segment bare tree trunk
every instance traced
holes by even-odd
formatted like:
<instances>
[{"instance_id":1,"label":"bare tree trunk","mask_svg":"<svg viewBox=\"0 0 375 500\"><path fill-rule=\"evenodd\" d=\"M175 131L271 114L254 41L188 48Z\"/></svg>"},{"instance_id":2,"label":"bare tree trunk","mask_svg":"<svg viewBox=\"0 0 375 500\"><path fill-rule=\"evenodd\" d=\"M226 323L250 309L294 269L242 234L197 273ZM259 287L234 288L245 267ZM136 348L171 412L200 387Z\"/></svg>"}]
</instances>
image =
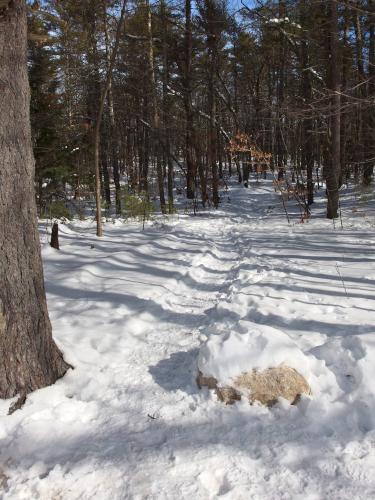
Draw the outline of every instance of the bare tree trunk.
<instances>
[{"instance_id":1,"label":"bare tree trunk","mask_svg":"<svg viewBox=\"0 0 375 500\"><path fill-rule=\"evenodd\" d=\"M343 12L343 52L341 71L341 89L342 93L341 98L341 109L345 109L348 102L347 94L349 90L352 64L352 56L348 58L347 50L350 45L351 34L349 32L349 9L345 8ZM338 186L340 187L345 181L348 171L347 158L348 160L348 144L350 123L352 122L352 118L346 113L340 113L340 170L338 180Z\"/></svg>"},{"instance_id":2,"label":"bare tree trunk","mask_svg":"<svg viewBox=\"0 0 375 500\"><path fill-rule=\"evenodd\" d=\"M286 48L286 43L284 34L280 31L279 38L279 59L277 73L277 99L276 122L276 141L277 165L279 169L283 169L287 160L283 135L284 122L282 109L284 102L285 78ZM279 9L279 18L284 19L287 13L285 0L279 0L278 11Z\"/></svg>"},{"instance_id":3,"label":"bare tree trunk","mask_svg":"<svg viewBox=\"0 0 375 500\"><path fill-rule=\"evenodd\" d=\"M195 169L193 159L193 135L194 117L192 103L191 73L192 65L192 37L191 0L185 0L185 48L184 95L184 101L186 117L185 139L187 176L187 198L192 200L195 196Z\"/></svg>"},{"instance_id":4,"label":"bare tree trunk","mask_svg":"<svg viewBox=\"0 0 375 500\"><path fill-rule=\"evenodd\" d=\"M148 194L148 181L149 159L149 127L143 124L147 123L149 111L148 88L147 82L144 82L143 90L142 109L142 119L143 123L140 124L138 134L139 142L138 140L139 160L139 192L142 193Z\"/></svg>"},{"instance_id":5,"label":"bare tree trunk","mask_svg":"<svg viewBox=\"0 0 375 500\"><path fill-rule=\"evenodd\" d=\"M111 203L110 180L108 164L108 142L107 133L104 129L102 132L102 142L103 146L101 149L101 169L103 178L103 182L102 197L104 197L106 204L106 208L110 207Z\"/></svg>"},{"instance_id":6,"label":"bare tree trunk","mask_svg":"<svg viewBox=\"0 0 375 500\"><path fill-rule=\"evenodd\" d=\"M26 14L26 6L24 0L14 0L8 3L8 9L0 13L0 108L1 112L0 129L0 155L2 162L0 173L0 246L1 250L0 273L0 398L10 398L20 393L22 401L26 394L36 389L52 384L65 373L69 367L53 340L46 302L39 238L36 222L36 209L34 193L34 162L32 150L29 111L29 89L26 60L26 39L27 35Z\"/></svg>"},{"instance_id":7,"label":"bare tree trunk","mask_svg":"<svg viewBox=\"0 0 375 500\"><path fill-rule=\"evenodd\" d=\"M362 27L361 27L359 10L354 12L354 23L353 21L355 36L356 59L358 75L360 82L364 83L365 77L363 54L363 40ZM363 164L364 156L364 144L365 140L364 133L364 105L360 102L358 106L358 122L356 140L357 146L355 154L355 158L359 164ZM361 85L359 92L360 98L365 98L366 93L366 89L364 85ZM355 166L354 177L356 180L358 177L358 171L359 167L357 162ZM360 0L357 0L357 5L358 9L361 7Z\"/></svg>"},{"instance_id":8,"label":"bare tree trunk","mask_svg":"<svg viewBox=\"0 0 375 500\"><path fill-rule=\"evenodd\" d=\"M152 113L153 133L156 139L154 143L156 149L157 163L157 175L161 210L163 214L166 213L165 197L164 192L160 145L160 120L157 100L156 85L154 66L154 53L152 33L152 21L151 10L149 0L146 0L147 16L148 53L149 75L150 92L152 99Z\"/></svg>"},{"instance_id":9,"label":"bare tree trunk","mask_svg":"<svg viewBox=\"0 0 375 500\"><path fill-rule=\"evenodd\" d=\"M212 189L213 203L216 209L219 204L218 181L217 152L217 140L216 117L216 104L214 84L215 80L214 75L216 63L215 48L212 48L211 61L211 65L208 89L209 87L209 95L208 95L210 119L209 126L208 163L212 173Z\"/></svg>"},{"instance_id":10,"label":"bare tree trunk","mask_svg":"<svg viewBox=\"0 0 375 500\"><path fill-rule=\"evenodd\" d=\"M168 98L169 69L168 54L167 47L166 32L163 28L162 39L163 63L163 126L164 148L164 154L167 167L168 209L169 213L173 213L174 209L173 180L173 164L171 156L171 149L170 138L168 128L169 96ZM165 4L164 0L160 1L161 18L164 26L166 26L166 19Z\"/></svg>"},{"instance_id":11,"label":"bare tree trunk","mask_svg":"<svg viewBox=\"0 0 375 500\"><path fill-rule=\"evenodd\" d=\"M215 88L218 59L218 39L220 31L216 25L219 19L215 19L215 5L210 2L206 2L207 28L207 44L209 61L208 76L208 112L210 118L208 132L208 167L211 171L212 177L212 200L216 209L219 204L218 179L217 152L217 139L216 116L216 101Z\"/></svg>"},{"instance_id":12,"label":"bare tree trunk","mask_svg":"<svg viewBox=\"0 0 375 500\"><path fill-rule=\"evenodd\" d=\"M374 144L375 140L375 114L374 105L369 105L367 112L367 121L365 145L368 158L364 169L363 178L364 184L370 184L372 179L373 173L375 150ZM368 97L370 101L375 95L375 4L374 0L369 0L367 5L369 14L368 15L369 37L369 64L368 75L369 79L368 88Z\"/></svg>"},{"instance_id":13,"label":"bare tree trunk","mask_svg":"<svg viewBox=\"0 0 375 500\"><path fill-rule=\"evenodd\" d=\"M330 139L331 157L326 169L325 178L326 176L327 200L327 218L332 219L338 217L338 208L339 198L338 183L340 172L340 139L341 97L341 91L339 65L339 46L338 19L337 4L335 0L330 0L329 5L329 57L330 76L329 86L331 93L331 114Z\"/></svg>"},{"instance_id":14,"label":"bare tree trunk","mask_svg":"<svg viewBox=\"0 0 375 500\"><path fill-rule=\"evenodd\" d=\"M313 123L311 118L305 118L303 122L303 146L302 153L307 172L307 199L308 205L312 204L314 200L314 194L313 171L314 164L313 145L313 137L312 133ZM311 101L312 97L312 92L311 77L309 69L309 62L308 43L307 38L304 37L301 41L302 78L302 95L304 99L305 108ZM305 26L308 19L308 14L306 0L301 0L301 25Z\"/></svg>"},{"instance_id":15,"label":"bare tree trunk","mask_svg":"<svg viewBox=\"0 0 375 500\"><path fill-rule=\"evenodd\" d=\"M117 153L118 137L115 125L115 118L113 101L112 82L112 74L111 76L108 89L108 96L107 96L109 115L109 123L111 158L112 161L113 177L115 188L115 196L116 214L121 215L121 192L120 179L118 155ZM105 42L107 65L107 71L109 70L110 64L110 54L107 21L107 0L104 0L104 26Z\"/></svg>"},{"instance_id":16,"label":"bare tree trunk","mask_svg":"<svg viewBox=\"0 0 375 500\"><path fill-rule=\"evenodd\" d=\"M100 170L99 160L100 138L100 129L104 110L104 106L111 80L111 77L118 49L125 11L126 3L127 0L123 0L120 18L118 22L114 46L112 52L109 66L107 71L106 80L102 91L98 114L96 120L94 132L94 161L95 183L96 209L97 232L96 233L99 238L103 235L101 212L101 193Z\"/></svg>"}]
</instances>

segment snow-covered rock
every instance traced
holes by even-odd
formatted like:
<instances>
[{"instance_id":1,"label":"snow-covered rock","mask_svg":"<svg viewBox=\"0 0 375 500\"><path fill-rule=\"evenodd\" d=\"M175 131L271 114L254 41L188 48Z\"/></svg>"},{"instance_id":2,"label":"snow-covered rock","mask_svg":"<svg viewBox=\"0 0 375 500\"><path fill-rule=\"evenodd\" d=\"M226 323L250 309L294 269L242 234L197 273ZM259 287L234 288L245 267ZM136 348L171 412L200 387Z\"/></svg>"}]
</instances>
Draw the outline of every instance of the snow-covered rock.
<instances>
[{"instance_id":1,"label":"snow-covered rock","mask_svg":"<svg viewBox=\"0 0 375 500\"><path fill-rule=\"evenodd\" d=\"M295 405L303 394L309 395L312 391L303 376L294 369L284 365L279 365L281 366L269 368L263 371L259 372L255 370L241 375L235 379L234 384L236 389L246 394L251 402L256 401L268 406L275 404L281 398L286 400Z\"/></svg>"},{"instance_id":2,"label":"snow-covered rock","mask_svg":"<svg viewBox=\"0 0 375 500\"><path fill-rule=\"evenodd\" d=\"M250 372L243 373L234 379L230 387L219 387L215 378L211 377L205 377L200 371L196 381L200 387L206 386L211 389L215 389L217 395L220 400L227 404L232 404L241 399L242 395L246 396L250 403L257 402L267 406L271 406L277 403L280 398L285 400L292 404L296 404L303 394L307 395L311 394L311 389L303 376L299 374L296 370L284 365L260 371L254 370Z\"/></svg>"},{"instance_id":3,"label":"snow-covered rock","mask_svg":"<svg viewBox=\"0 0 375 500\"><path fill-rule=\"evenodd\" d=\"M304 375L308 378L310 360L285 333L268 326L255 324L241 321L241 327L243 331L245 322L248 330L243 333L231 332L226 336L212 335L201 347L198 358L198 367L199 371L197 382L200 387L205 386L215 390L220 400L230 404L240 399L242 395L246 396L250 402L256 401L269 406L277 402L280 397L294 404L302 394L311 394L311 389Z\"/></svg>"}]
</instances>

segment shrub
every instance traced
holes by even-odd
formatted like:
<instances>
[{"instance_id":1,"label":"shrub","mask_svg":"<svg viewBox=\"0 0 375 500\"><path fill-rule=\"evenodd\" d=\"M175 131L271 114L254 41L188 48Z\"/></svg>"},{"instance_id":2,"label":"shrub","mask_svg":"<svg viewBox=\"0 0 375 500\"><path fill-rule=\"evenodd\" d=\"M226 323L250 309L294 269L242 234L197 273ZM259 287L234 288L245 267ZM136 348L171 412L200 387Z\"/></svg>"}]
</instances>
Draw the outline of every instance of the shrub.
<instances>
[{"instance_id":1,"label":"shrub","mask_svg":"<svg viewBox=\"0 0 375 500\"><path fill-rule=\"evenodd\" d=\"M49 204L41 214L41 218L61 219L64 218L70 220L72 219L72 215L71 213L63 201L54 201Z\"/></svg>"},{"instance_id":2,"label":"shrub","mask_svg":"<svg viewBox=\"0 0 375 500\"><path fill-rule=\"evenodd\" d=\"M143 192L135 194L128 191L124 194L122 206L124 207L123 211L126 218L133 218L137 219L141 221L150 220L155 209L147 193Z\"/></svg>"}]
</instances>

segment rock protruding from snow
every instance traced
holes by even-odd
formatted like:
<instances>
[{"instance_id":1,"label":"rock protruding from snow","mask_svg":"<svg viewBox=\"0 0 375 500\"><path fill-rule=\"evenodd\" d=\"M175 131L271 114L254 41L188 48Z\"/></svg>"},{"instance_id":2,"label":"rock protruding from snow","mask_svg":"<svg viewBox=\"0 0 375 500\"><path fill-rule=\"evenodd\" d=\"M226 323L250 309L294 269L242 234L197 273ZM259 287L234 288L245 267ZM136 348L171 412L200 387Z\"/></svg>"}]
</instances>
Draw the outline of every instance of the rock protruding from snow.
<instances>
[{"instance_id":1,"label":"rock protruding from snow","mask_svg":"<svg viewBox=\"0 0 375 500\"><path fill-rule=\"evenodd\" d=\"M257 402L267 406L271 406L275 404L279 398L283 398L292 404L296 404L299 400L302 394L311 395L311 390L306 380L294 369L284 365L260 371L253 370L252 372L243 373L235 379L230 387L220 387L214 377L205 377L200 371L197 380L199 387L206 386L211 389L215 389L217 395L220 400L227 404L231 404L241 399L243 394L248 398L250 403Z\"/></svg>"},{"instance_id":2,"label":"rock protruding from snow","mask_svg":"<svg viewBox=\"0 0 375 500\"><path fill-rule=\"evenodd\" d=\"M234 387L242 393L245 393L251 402L257 401L264 405L271 406L276 403L279 398L287 399L292 405L298 402L302 394L311 394L311 390L305 378L294 369L284 365L276 367L270 368L260 372L255 370L249 373L245 373L241 375L234 380Z\"/></svg>"},{"instance_id":3,"label":"rock protruding from snow","mask_svg":"<svg viewBox=\"0 0 375 500\"><path fill-rule=\"evenodd\" d=\"M226 404L232 404L236 401L241 400L241 394L232 387L219 387L217 380L213 377L206 377L199 371L197 379L198 388L207 387L210 389L214 389L217 395L218 399Z\"/></svg>"},{"instance_id":4,"label":"rock protruding from snow","mask_svg":"<svg viewBox=\"0 0 375 500\"><path fill-rule=\"evenodd\" d=\"M231 404L240 399L242 395L248 398L250 402L257 401L264 405L271 406L280 398L287 400L292 404L296 403L302 394L311 394L311 390L306 378L310 360L285 333L270 327L246 322L246 333L232 332L226 335L212 335L201 348L198 359L198 367L199 371L197 382L200 387L205 386L216 391L218 398L227 404ZM244 321L240 328L244 330Z\"/></svg>"}]
</instances>

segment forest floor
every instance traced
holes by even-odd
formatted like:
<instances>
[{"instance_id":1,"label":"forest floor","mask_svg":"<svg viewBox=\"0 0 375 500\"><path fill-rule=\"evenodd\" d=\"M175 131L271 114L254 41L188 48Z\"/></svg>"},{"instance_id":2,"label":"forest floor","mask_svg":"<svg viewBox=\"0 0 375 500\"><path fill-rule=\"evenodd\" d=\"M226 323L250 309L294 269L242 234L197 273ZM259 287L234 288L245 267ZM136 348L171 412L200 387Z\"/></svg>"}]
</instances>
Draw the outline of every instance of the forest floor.
<instances>
[{"instance_id":1,"label":"forest floor","mask_svg":"<svg viewBox=\"0 0 375 500\"><path fill-rule=\"evenodd\" d=\"M375 499L375 232L375 214L368 210L367 198L348 193L343 201L343 225L325 219L323 199L315 204L312 218L302 225L291 202L291 224L286 219L279 197L266 180L247 189L233 184L223 197L220 209L194 215L176 215L170 220L158 217L143 229L139 223L106 223L104 238L96 239L93 221L73 222L60 226L60 252L50 248L40 224L48 301L56 341L74 368L53 386L31 394L22 410L6 417L9 401L0 404L0 496L5 499L44 499L53 500L94 499L253 499ZM270 409L241 401L233 406L224 406L209 389L199 390L195 382L198 349L208 335L250 331L253 324L271 326L289 336L309 360L310 382L314 394L295 407L280 403Z\"/></svg>"}]
</instances>

